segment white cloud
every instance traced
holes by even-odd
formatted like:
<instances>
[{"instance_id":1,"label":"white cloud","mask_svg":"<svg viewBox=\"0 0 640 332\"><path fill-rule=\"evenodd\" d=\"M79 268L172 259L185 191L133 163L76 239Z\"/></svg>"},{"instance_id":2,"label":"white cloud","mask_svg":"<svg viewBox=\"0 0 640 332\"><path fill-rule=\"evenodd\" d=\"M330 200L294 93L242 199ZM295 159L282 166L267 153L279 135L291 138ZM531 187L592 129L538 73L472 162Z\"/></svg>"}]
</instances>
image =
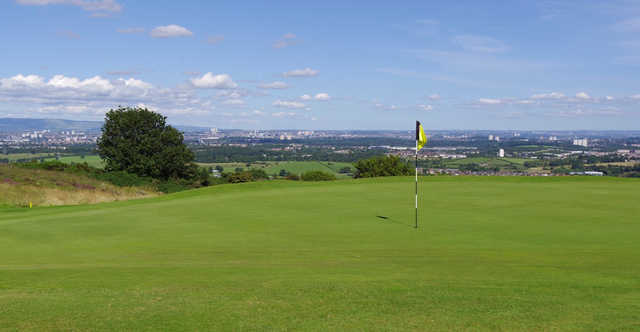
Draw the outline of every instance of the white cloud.
<instances>
[{"instance_id":1,"label":"white cloud","mask_svg":"<svg viewBox=\"0 0 640 332\"><path fill-rule=\"evenodd\" d=\"M308 68L301 69L297 69L293 70L283 73L284 78L285 77L312 77L318 75L319 71L306 67Z\"/></svg>"},{"instance_id":2,"label":"white cloud","mask_svg":"<svg viewBox=\"0 0 640 332\"><path fill-rule=\"evenodd\" d=\"M532 95L531 98L532 99L560 99L565 98L565 95L561 93L555 92L550 92L552 93L536 94Z\"/></svg>"},{"instance_id":3,"label":"white cloud","mask_svg":"<svg viewBox=\"0 0 640 332\"><path fill-rule=\"evenodd\" d=\"M224 40L224 36L222 35L218 35L214 36L211 36L207 38L207 43L210 44L216 44L223 41Z\"/></svg>"},{"instance_id":4,"label":"white cloud","mask_svg":"<svg viewBox=\"0 0 640 332\"><path fill-rule=\"evenodd\" d=\"M297 114L293 112L276 112L271 114L273 115L271 116L276 117L293 117Z\"/></svg>"},{"instance_id":5,"label":"white cloud","mask_svg":"<svg viewBox=\"0 0 640 332\"><path fill-rule=\"evenodd\" d=\"M165 26L159 26L155 28L151 31L150 35L155 38L164 38L179 37L190 36L194 34L187 29L181 26L172 24Z\"/></svg>"},{"instance_id":6,"label":"white cloud","mask_svg":"<svg viewBox=\"0 0 640 332\"><path fill-rule=\"evenodd\" d=\"M314 99L316 100L323 101L327 101L331 99L331 97L326 93L319 93L315 95Z\"/></svg>"},{"instance_id":7,"label":"white cloud","mask_svg":"<svg viewBox=\"0 0 640 332\"><path fill-rule=\"evenodd\" d=\"M393 111L398 109L399 108L398 106L393 104L391 105L387 105L380 103L375 103L374 105L376 108L388 111Z\"/></svg>"},{"instance_id":8,"label":"white cloud","mask_svg":"<svg viewBox=\"0 0 640 332\"><path fill-rule=\"evenodd\" d=\"M273 43L273 48L279 49L294 45L299 43L299 42L296 35L292 33L287 33L281 37L282 38Z\"/></svg>"},{"instance_id":9,"label":"white cloud","mask_svg":"<svg viewBox=\"0 0 640 332\"><path fill-rule=\"evenodd\" d=\"M605 98L607 101L611 101L614 100L614 97L610 96L606 96Z\"/></svg>"},{"instance_id":10,"label":"white cloud","mask_svg":"<svg viewBox=\"0 0 640 332\"><path fill-rule=\"evenodd\" d=\"M305 94L301 96L300 99L306 101L311 100L313 97L307 94Z\"/></svg>"},{"instance_id":11,"label":"white cloud","mask_svg":"<svg viewBox=\"0 0 640 332\"><path fill-rule=\"evenodd\" d=\"M634 99L640 99L640 94L635 94L637 95L633 95L629 98Z\"/></svg>"},{"instance_id":12,"label":"white cloud","mask_svg":"<svg viewBox=\"0 0 640 332\"><path fill-rule=\"evenodd\" d=\"M428 98L431 100L440 100L441 98L442 97L438 94L431 94Z\"/></svg>"},{"instance_id":13,"label":"white cloud","mask_svg":"<svg viewBox=\"0 0 640 332\"><path fill-rule=\"evenodd\" d=\"M237 106L244 105L245 103L245 101L241 99L228 99L223 102L223 104L228 105Z\"/></svg>"},{"instance_id":14,"label":"white cloud","mask_svg":"<svg viewBox=\"0 0 640 332\"><path fill-rule=\"evenodd\" d=\"M433 109L432 105L428 105L420 104L421 105L417 105L417 107L419 110L426 111L432 111Z\"/></svg>"},{"instance_id":15,"label":"white cloud","mask_svg":"<svg viewBox=\"0 0 640 332\"><path fill-rule=\"evenodd\" d=\"M263 114L265 113L259 110L255 110L251 112L253 113L251 114L259 116L265 115Z\"/></svg>"},{"instance_id":16,"label":"white cloud","mask_svg":"<svg viewBox=\"0 0 640 332\"><path fill-rule=\"evenodd\" d=\"M117 29L117 32L123 34L135 34L144 33L145 31L145 29L140 27L133 27L131 28Z\"/></svg>"},{"instance_id":17,"label":"white cloud","mask_svg":"<svg viewBox=\"0 0 640 332\"><path fill-rule=\"evenodd\" d=\"M575 97L579 99L587 100L592 98L585 92L580 92L578 93L577 93Z\"/></svg>"},{"instance_id":18,"label":"white cloud","mask_svg":"<svg viewBox=\"0 0 640 332\"><path fill-rule=\"evenodd\" d=\"M67 5L71 5L81 7L83 10L96 13L118 12L122 10L122 6L114 0L97 0L93 1L81 0L16 0L17 3L21 5L35 5L40 6L62 4Z\"/></svg>"},{"instance_id":19,"label":"white cloud","mask_svg":"<svg viewBox=\"0 0 640 332\"><path fill-rule=\"evenodd\" d=\"M479 102L477 103L484 104L492 105L501 104L502 102L502 100L498 99L485 98L481 98L477 100Z\"/></svg>"},{"instance_id":20,"label":"white cloud","mask_svg":"<svg viewBox=\"0 0 640 332\"><path fill-rule=\"evenodd\" d=\"M211 102L200 99L193 90L181 88L168 89L158 88L147 82L134 78L110 80L99 76L90 77L86 79L61 75L56 75L48 79L37 75L25 75L20 74L7 78L0 78L0 103L8 103L22 107L25 112L47 112L51 114L77 114L85 110L84 115L95 116L119 105L129 105L144 104L159 109L168 114L204 114L213 109Z\"/></svg>"},{"instance_id":21,"label":"white cloud","mask_svg":"<svg viewBox=\"0 0 640 332\"><path fill-rule=\"evenodd\" d=\"M497 40L493 38L484 36L468 35L459 35L453 38L453 42L468 51L484 53L498 53L507 51L509 49L506 44L501 41Z\"/></svg>"},{"instance_id":22,"label":"white cloud","mask_svg":"<svg viewBox=\"0 0 640 332\"><path fill-rule=\"evenodd\" d=\"M285 82L277 81L273 81L275 82L268 83L264 83L259 85L260 88L265 89L285 89L289 87Z\"/></svg>"},{"instance_id":23,"label":"white cloud","mask_svg":"<svg viewBox=\"0 0 640 332\"><path fill-rule=\"evenodd\" d=\"M286 108L299 109L305 108L307 106L303 103L294 101L291 101L275 100L272 105L276 107Z\"/></svg>"},{"instance_id":24,"label":"white cloud","mask_svg":"<svg viewBox=\"0 0 640 332\"><path fill-rule=\"evenodd\" d=\"M133 78L125 79L120 78L119 81L124 83L125 85L126 86L145 90L152 89L153 85L149 83L139 80Z\"/></svg>"},{"instance_id":25,"label":"white cloud","mask_svg":"<svg viewBox=\"0 0 640 332\"><path fill-rule=\"evenodd\" d=\"M228 74L223 74L215 75L210 72L206 72L202 77L197 77L190 80L193 85L198 88L206 88L225 89L229 89L236 88L237 85Z\"/></svg>"}]
</instances>

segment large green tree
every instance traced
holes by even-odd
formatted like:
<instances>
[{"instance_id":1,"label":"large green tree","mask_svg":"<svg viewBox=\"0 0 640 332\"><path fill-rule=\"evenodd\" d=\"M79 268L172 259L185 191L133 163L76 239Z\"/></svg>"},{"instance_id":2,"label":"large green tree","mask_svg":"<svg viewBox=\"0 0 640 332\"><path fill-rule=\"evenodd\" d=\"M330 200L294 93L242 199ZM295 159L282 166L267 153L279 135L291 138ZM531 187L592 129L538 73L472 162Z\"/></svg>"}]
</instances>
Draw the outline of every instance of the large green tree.
<instances>
[{"instance_id":1,"label":"large green tree","mask_svg":"<svg viewBox=\"0 0 640 332\"><path fill-rule=\"evenodd\" d=\"M98 152L105 162L105 170L110 171L121 171L158 179L187 179L195 177L197 168L193 163L194 157L193 153L186 147L182 133L166 123L166 117L145 108L121 108L110 110L106 115L104 124L102 128L102 135L97 141Z\"/></svg>"}]
</instances>

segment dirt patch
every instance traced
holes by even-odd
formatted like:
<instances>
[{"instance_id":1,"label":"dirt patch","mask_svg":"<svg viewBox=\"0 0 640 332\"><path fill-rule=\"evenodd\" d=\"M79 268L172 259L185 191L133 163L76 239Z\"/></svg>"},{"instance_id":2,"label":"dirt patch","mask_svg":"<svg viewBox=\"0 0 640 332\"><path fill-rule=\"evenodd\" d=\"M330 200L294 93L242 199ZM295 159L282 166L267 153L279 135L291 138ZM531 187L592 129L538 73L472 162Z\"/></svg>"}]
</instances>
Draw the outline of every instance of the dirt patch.
<instances>
[{"instance_id":1,"label":"dirt patch","mask_svg":"<svg viewBox=\"0 0 640 332\"><path fill-rule=\"evenodd\" d=\"M87 184L74 183L73 186L74 187L77 189L91 190L95 190L97 188L91 185Z\"/></svg>"}]
</instances>

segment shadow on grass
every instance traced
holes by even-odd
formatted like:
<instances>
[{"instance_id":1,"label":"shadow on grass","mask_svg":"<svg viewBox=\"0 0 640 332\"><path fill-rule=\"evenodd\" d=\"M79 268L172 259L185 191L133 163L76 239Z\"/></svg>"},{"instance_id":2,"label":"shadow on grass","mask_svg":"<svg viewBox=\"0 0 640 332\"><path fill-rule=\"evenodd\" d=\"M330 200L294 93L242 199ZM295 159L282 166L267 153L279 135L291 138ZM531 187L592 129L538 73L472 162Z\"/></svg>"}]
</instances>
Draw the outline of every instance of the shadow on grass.
<instances>
[{"instance_id":1,"label":"shadow on grass","mask_svg":"<svg viewBox=\"0 0 640 332\"><path fill-rule=\"evenodd\" d=\"M413 228L414 228L414 225L412 224L405 223L396 219L386 216L378 215L376 217L380 219L383 222L387 222L402 226Z\"/></svg>"}]
</instances>

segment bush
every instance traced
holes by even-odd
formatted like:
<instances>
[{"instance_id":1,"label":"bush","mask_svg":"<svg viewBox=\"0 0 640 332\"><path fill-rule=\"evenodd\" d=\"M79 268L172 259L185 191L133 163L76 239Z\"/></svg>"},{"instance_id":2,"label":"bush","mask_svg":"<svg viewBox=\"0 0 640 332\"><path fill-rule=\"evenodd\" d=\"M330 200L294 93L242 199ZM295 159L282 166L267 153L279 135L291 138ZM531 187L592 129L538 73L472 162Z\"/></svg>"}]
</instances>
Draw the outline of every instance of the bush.
<instances>
[{"instance_id":1,"label":"bush","mask_svg":"<svg viewBox=\"0 0 640 332\"><path fill-rule=\"evenodd\" d=\"M303 174L302 173L301 179L304 181L329 181L336 180L336 179L335 175L328 173L320 171L310 171Z\"/></svg>"},{"instance_id":2,"label":"bush","mask_svg":"<svg viewBox=\"0 0 640 332\"><path fill-rule=\"evenodd\" d=\"M187 183L186 183L182 180L171 179L166 181L157 182L155 186L156 186L157 190L164 193L173 193L191 189L191 186Z\"/></svg>"},{"instance_id":3,"label":"bush","mask_svg":"<svg viewBox=\"0 0 640 332\"><path fill-rule=\"evenodd\" d=\"M358 161L355 165L356 170L355 177L358 178L374 177L389 176L405 176L413 174L406 162L395 156L380 156Z\"/></svg>"},{"instance_id":4,"label":"bush","mask_svg":"<svg viewBox=\"0 0 640 332\"><path fill-rule=\"evenodd\" d=\"M229 174L228 182L231 183L240 183L249 182L253 181L253 178L250 172L237 172L230 175Z\"/></svg>"},{"instance_id":5,"label":"bush","mask_svg":"<svg viewBox=\"0 0 640 332\"><path fill-rule=\"evenodd\" d=\"M296 181L300 180L300 177L298 175L294 174L288 174L286 177L287 180L291 180Z\"/></svg>"},{"instance_id":6,"label":"bush","mask_svg":"<svg viewBox=\"0 0 640 332\"><path fill-rule=\"evenodd\" d=\"M256 181L265 179L269 179L269 177L267 173L263 170L261 169L252 169L248 172L251 174L253 180Z\"/></svg>"}]
</instances>

